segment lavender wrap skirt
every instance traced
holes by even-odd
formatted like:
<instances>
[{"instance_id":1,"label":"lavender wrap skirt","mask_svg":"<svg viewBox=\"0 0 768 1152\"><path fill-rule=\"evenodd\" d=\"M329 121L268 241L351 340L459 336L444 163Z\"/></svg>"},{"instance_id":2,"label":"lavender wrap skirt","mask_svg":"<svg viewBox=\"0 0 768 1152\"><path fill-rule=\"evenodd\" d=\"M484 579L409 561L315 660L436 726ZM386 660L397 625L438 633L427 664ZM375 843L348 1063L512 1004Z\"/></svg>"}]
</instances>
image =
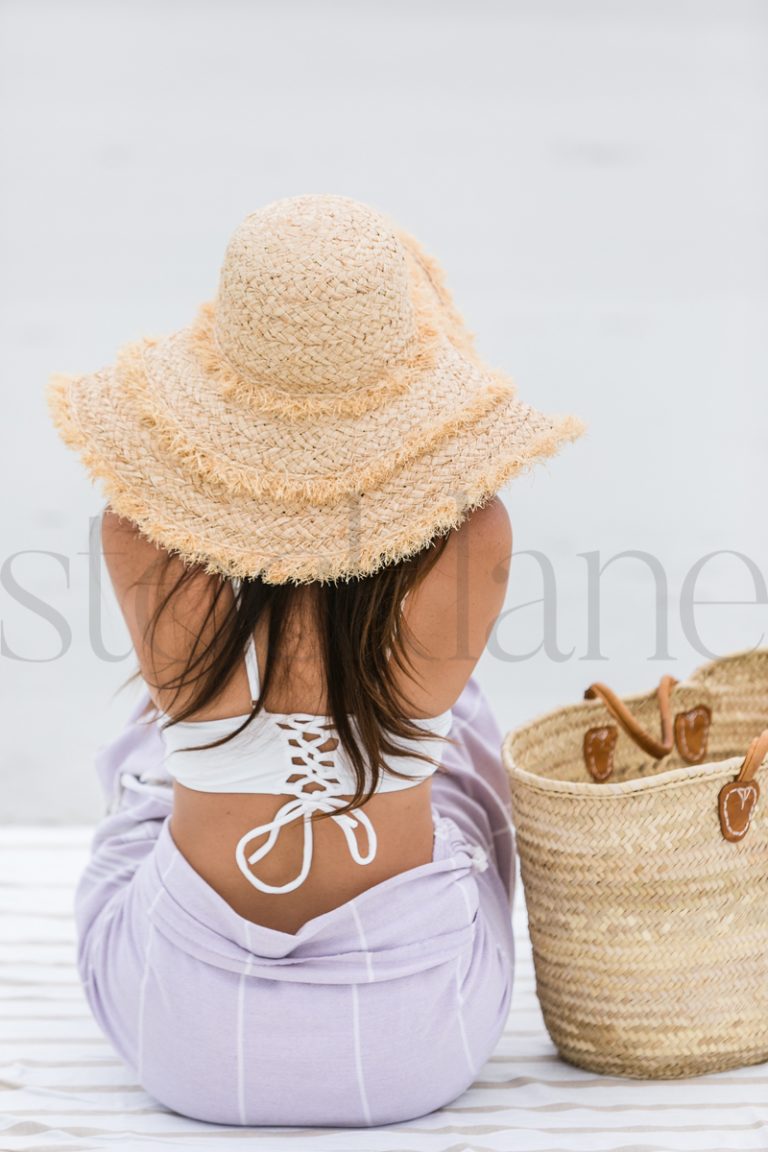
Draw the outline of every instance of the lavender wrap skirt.
<instances>
[{"instance_id":1,"label":"lavender wrap skirt","mask_svg":"<svg viewBox=\"0 0 768 1152\"><path fill-rule=\"evenodd\" d=\"M156 724L138 720L147 698L140 700L120 734L97 751L96 768L110 808L95 831L90 858L75 893L79 976L99 1027L148 1093L167 1107L188 1117L231 1125L367 1127L417 1118L450 1102L471 1085L503 1033L512 994L514 959L511 910L516 875L509 788L500 757L501 737L485 697L473 678L455 706L451 735L459 745L445 745L446 772L433 776L432 806L435 831L433 861L389 878L289 934L244 920L192 869L169 834L170 784L141 782L164 775L162 739Z\"/></svg>"}]
</instances>

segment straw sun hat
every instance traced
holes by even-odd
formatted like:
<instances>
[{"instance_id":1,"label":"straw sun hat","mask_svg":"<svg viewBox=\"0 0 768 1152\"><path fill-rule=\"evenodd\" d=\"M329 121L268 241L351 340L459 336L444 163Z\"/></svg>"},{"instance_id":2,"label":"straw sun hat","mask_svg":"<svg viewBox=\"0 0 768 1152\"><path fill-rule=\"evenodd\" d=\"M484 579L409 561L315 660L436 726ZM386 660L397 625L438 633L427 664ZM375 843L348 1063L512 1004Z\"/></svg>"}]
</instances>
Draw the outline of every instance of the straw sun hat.
<instances>
[{"instance_id":1,"label":"straw sun hat","mask_svg":"<svg viewBox=\"0 0 768 1152\"><path fill-rule=\"evenodd\" d=\"M112 366L84 375L52 375L46 391L52 419L64 441L78 452L91 478L100 480L112 510L135 523L150 541L211 573L277 583L348 579L410 556L490 499L511 477L580 435L584 427L573 417L549 418L518 400L513 382L478 359L472 336L455 309L438 265L411 236L373 208L341 195L305 195L275 201L244 219L226 248L216 299L202 304L191 325L162 338L145 338L121 347Z\"/></svg>"}]
</instances>

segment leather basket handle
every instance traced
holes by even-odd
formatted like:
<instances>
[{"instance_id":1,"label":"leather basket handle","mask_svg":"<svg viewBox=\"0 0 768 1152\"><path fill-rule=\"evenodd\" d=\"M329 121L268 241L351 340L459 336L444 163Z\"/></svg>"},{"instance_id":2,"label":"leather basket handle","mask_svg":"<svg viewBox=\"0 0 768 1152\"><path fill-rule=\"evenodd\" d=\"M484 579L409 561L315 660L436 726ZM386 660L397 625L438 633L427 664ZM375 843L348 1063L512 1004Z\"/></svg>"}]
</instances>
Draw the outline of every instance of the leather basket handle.
<instances>
[{"instance_id":1,"label":"leather basket handle","mask_svg":"<svg viewBox=\"0 0 768 1152\"><path fill-rule=\"evenodd\" d=\"M752 741L747 751L738 776L735 782L746 783L751 782L768 754L768 729L765 729L756 737Z\"/></svg>"},{"instance_id":2,"label":"leather basket handle","mask_svg":"<svg viewBox=\"0 0 768 1152\"><path fill-rule=\"evenodd\" d=\"M721 789L718 796L718 807L721 830L724 839L731 842L740 842L748 832L760 795L760 789L755 775L768 754L768 729L761 732L751 743L736 778L727 782Z\"/></svg>"},{"instance_id":3,"label":"leather basket handle","mask_svg":"<svg viewBox=\"0 0 768 1152\"><path fill-rule=\"evenodd\" d=\"M643 729L620 698L607 686L599 682L590 685L585 692L585 699L600 699L613 717L631 739L644 751L655 759L659 759L670 754L675 746L674 726L671 711L670 694L678 680L669 675L664 675L660 681L657 692L661 721L661 738L658 739Z\"/></svg>"}]
</instances>

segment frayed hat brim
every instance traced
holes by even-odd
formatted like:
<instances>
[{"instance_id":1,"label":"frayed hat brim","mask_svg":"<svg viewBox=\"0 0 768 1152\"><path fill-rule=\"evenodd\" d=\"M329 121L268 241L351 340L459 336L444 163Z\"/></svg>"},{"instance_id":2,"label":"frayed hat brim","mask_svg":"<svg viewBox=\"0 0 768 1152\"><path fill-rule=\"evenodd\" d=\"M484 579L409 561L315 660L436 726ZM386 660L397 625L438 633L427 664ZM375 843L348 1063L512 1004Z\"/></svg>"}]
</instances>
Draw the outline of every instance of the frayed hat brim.
<instances>
[{"instance_id":1,"label":"frayed hat brim","mask_svg":"<svg viewBox=\"0 0 768 1152\"><path fill-rule=\"evenodd\" d=\"M47 397L51 415L64 441L77 452L117 514L134 522L151 542L208 572L275 583L351 579L412 556L492 497L506 482L581 435L584 425L574 417L549 417L520 401L513 380L481 361L471 333L456 310L438 263L410 236L368 208L345 198L302 197L272 205L246 220L229 244L217 301L203 304L192 324L168 336L137 341L121 348L114 364L91 374L50 377Z\"/></svg>"}]
</instances>

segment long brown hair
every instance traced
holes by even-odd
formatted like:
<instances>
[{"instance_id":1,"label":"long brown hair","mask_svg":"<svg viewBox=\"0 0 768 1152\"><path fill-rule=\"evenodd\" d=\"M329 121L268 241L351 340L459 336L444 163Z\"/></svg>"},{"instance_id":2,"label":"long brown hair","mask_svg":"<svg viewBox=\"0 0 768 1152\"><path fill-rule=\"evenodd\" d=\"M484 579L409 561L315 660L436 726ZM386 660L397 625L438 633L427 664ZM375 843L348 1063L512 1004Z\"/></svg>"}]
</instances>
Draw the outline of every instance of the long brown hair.
<instances>
[{"instance_id":1,"label":"long brown hair","mask_svg":"<svg viewBox=\"0 0 768 1152\"><path fill-rule=\"evenodd\" d=\"M241 725L217 741L184 749L185 753L223 745L246 728L261 711L281 663L288 621L292 620L300 593L309 596L320 645L328 705L326 718L351 761L357 785L353 798L333 815L352 810L372 797L385 770L404 778L384 757L408 754L433 764L435 759L423 753L398 747L391 738L435 738L407 718L395 685L393 663L410 678L414 670L408 651L419 647L401 612L405 598L426 576L443 552L451 532L436 537L427 548L407 560L386 565L372 575L331 582L268 584L258 578L245 579L232 605L225 609L219 605L228 578L211 574L209 604L200 634L215 616L219 616L212 644L204 644L199 635L180 675L154 687L180 692L195 686L185 705L163 722L163 729L179 723L217 698L243 659L246 645L263 617L267 620L267 658L260 685L260 696ZM202 567L188 564L154 609L143 636L152 651L159 621L180 590L192 579L201 580ZM157 561L160 587L173 556L162 550ZM139 668L124 686L143 674ZM315 813L314 818L330 817L331 813Z\"/></svg>"}]
</instances>

